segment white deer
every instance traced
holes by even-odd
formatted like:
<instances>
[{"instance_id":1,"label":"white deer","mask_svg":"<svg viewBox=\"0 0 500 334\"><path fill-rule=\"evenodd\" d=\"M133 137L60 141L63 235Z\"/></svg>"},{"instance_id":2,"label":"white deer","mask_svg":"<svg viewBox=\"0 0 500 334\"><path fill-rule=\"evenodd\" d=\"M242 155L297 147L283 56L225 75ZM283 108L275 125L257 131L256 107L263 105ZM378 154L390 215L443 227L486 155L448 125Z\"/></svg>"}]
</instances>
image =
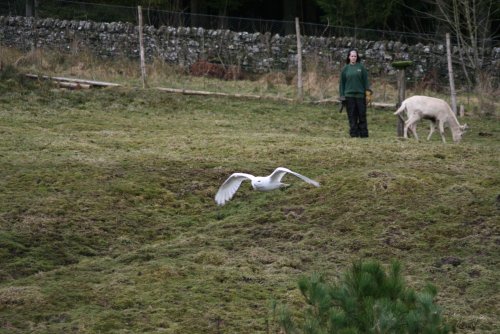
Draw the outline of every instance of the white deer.
<instances>
[{"instance_id":1,"label":"white deer","mask_svg":"<svg viewBox=\"0 0 500 334\"><path fill-rule=\"evenodd\" d=\"M467 124L460 125L454 113L448 104L448 103L441 99L425 96L413 96L405 100L404 100L399 108L394 114L400 117L402 112L406 110L407 118L404 128L404 138L408 138L408 129L410 129L417 140L419 139L416 130L416 123L422 119L427 119L431 121L430 132L427 138L428 141L434 132L437 124L443 143L447 143L444 134L444 127L447 123L452 133L453 142L459 142L465 132L468 128Z\"/></svg>"}]
</instances>

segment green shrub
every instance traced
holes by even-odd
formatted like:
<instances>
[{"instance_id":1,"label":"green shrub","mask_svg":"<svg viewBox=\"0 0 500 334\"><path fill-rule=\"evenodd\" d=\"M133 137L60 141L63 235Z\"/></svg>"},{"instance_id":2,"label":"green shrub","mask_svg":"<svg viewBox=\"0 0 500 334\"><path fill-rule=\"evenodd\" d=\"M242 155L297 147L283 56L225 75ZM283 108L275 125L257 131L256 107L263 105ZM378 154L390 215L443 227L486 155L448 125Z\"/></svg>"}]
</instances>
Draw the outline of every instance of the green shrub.
<instances>
[{"instance_id":1,"label":"green shrub","mask_svg":"<svg viewBox=\"0 0 500 334\"><path fill-rule=\"evenodd\" d=\"M310 334L335 333L394 333L400 334L404 333L413 334L419 333L434 334L449 333L453 329L442 320L440 308L433 302L438 291L432 286L428 285L423 292L418 293L407 287L401 274L401 265L397 262L393 262L387 274L379 262L354 262L350 269L337 284L328 284L321 275L313 275L309 278L303 278L298 281L299 288L306 301L307 305L301 320L295 321L286 307L280 308L278 320L285 333L306 333Z\"/></svg>"}]
</instances>

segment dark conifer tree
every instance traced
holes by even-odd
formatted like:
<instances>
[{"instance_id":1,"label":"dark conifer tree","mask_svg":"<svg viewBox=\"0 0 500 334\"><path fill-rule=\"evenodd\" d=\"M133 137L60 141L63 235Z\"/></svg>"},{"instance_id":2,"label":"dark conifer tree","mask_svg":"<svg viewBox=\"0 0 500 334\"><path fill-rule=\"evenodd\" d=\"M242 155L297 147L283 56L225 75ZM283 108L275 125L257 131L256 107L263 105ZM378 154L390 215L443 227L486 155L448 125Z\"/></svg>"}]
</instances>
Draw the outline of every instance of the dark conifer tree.
<instances>
[{"instance_id":1,"label":"dark conifer tree","mask_svg":"<svg viewBox=\"0 0 500 334\"><path fill-rule=\"evenodd\" d=\"M304 333L311 334L334 333L374 333L413 334L444 334L449 333L453 330L442 318L440 308L434 303L437 291L434 287L429 285L421 292L417 292L406 286L401 273L401 265L397 262L393 262L387 273L379 262L356 262L337 284L328 284L321 275L314 275L309 278L302 278L298 284L307 304L301 321L295 321L286 307L280 308L279 321L282 328L286 333Z\"/></svg>"}]
</instances>

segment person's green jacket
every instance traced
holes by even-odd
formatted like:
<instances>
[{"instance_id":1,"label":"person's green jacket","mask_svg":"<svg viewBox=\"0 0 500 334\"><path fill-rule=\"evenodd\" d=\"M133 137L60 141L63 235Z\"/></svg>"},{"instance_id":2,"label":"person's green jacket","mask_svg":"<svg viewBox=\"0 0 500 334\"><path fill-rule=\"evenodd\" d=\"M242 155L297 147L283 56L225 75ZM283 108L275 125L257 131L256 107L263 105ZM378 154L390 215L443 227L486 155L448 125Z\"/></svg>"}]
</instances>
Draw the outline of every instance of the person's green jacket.
<instances>
[{"instance_id":1,"label":"person's green jacket","mask_svg":"<svg viewBox=\"0 0 500 334\"><path fill-rule=\"evenodd\" d=\"M366 90L370 89L368 78L368 74L366 68L360 63L353 64L355 65L349 64L345 65L341 72L341 76L339 82L339 92L341 97L351 97L364 98Z\"/></svg>"}]
</instances>

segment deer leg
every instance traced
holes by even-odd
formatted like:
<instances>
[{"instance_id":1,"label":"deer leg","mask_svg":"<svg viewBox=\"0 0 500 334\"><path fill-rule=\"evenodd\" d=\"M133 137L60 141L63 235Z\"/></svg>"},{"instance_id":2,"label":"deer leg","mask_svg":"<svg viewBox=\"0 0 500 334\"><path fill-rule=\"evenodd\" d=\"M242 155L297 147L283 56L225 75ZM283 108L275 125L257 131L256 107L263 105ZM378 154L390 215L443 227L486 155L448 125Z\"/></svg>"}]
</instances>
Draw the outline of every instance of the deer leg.
<instances>
[{"instance_id":1,"label":"deer leg","mask_svg":"<svg viewBox=\"0 0 500 334\"><path fill-rule=\"evenodd\" d=\"M427 140L431 140L430 139L436 128L436 122L431 120L430 125L430 130L429 134L427 138Z\"/></svg>"},{"instance_id":2,"label":"deer leg","mask_svg":"<svg viewBox=\"0 0 500 334\"><path fill-rule=\"evenodd\" d=\"M439 129L442 139L443 143L446 143L446 141L444 133L444 122L440 121L439 122Z\"/></svg>"},{"instance_id":3,"label":"deer leg","mask_svg":"<svg viewBox=\"0 0 500 334\"><path fill-rule=\"evenodd\" d=\"M403 136L406 140L408 137L408 126L409 125L405 124L404 129L404 136Z\"/></svg>"},{"instance_id":4,"label":"deer leg","mask_svg":"<svg viewBox=\"0 0 500 334\"><path fill-rule=\"evenodd\" d=\"M408 138L407 133L408 135L408 129L410 129L415 137L415 138L418 142L418 136L416 130L416 123L418 120L418 118L412 117L411 117L405 122L404 133L404 137L407 138Z\"/></svg>"},{"instance_id":5,"label":"deer leg","mask_svg":"<svg viewBox=\"0 0 500 334\"><path fill-rule=\"evenodd\" d=\"M410 125L409 128L411 131L411 132L416 139L417 140L419 140L416 129L417 124L415 123L414 123Z\"/></svg>"}]
</instances>

